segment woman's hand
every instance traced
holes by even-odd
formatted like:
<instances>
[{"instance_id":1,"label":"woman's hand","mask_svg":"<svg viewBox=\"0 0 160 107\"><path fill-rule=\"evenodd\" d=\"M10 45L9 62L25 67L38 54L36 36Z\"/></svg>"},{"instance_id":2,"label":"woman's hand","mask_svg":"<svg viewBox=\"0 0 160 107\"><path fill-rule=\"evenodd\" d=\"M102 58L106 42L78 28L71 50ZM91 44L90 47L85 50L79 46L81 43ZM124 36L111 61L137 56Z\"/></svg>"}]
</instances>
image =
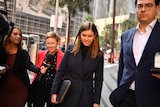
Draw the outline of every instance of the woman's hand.
<instances>
[{"instance_id":1,"label":"woman's hand","mask_svg":"<svg viewBox=\"0 0 160 107\"><path fill-rule=\"evenodd\" d=\"M160 74L153 74L152 72L152 76L156 77L156 78L160 79Z\"/></svg>"},{"instance_id":2,"label":"woman's hand","mask_svg":"<svg viewBox=\"0 0 160 107\"><path fill-rule=\"evenodd\" d=\"M45 74L48 68L43 66L40 67L40 72L43 74Z\"/></svg>"},{"instance_id":3,"label":"woman's hand","mask_svg":"<svg viewBox=\"0 0 160 107\"><path fill-rule=\"evenodd\" d=\"M100 104L96 104L96 103L92 106L95 107L100 107Z\"/></svg>"},{"instance_id":4,"label":"woman's hand","mask_svg":"<svg viewBox=\"0 0 160 107\"><path fill-rule=\"evenodd\" d=\"M4 70L0 70L0 74L4 74L6 71L6 69L2 69Z\"/></svg>"},{"instance_id":5,"label":"woman's hand","mask_svg":"<svg viewBox=\"0 0 160 107\"><path fill-rule=\"evenodd\" d=\"M52 94L51 97L51 102L55 104L58 104L57 99L56 101L57 95L58 94Z\"/></svg>"}]
</instances>

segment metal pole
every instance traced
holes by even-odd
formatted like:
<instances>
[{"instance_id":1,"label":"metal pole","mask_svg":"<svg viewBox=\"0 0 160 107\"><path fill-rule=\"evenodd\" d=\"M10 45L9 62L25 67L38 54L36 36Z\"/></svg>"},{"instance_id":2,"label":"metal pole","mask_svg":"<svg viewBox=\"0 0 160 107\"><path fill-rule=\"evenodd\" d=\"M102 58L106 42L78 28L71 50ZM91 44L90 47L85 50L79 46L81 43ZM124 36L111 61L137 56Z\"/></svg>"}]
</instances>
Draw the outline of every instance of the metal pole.
<instances>
[{"instance_id":1,"label":"metal pole","mask_svg":"<svg viewBox=\"0 0 160 107\"><path fill-rule=\"evenodd\" d=\"M66 31L66 38L65 49L67 49L70 39L70 12L68 11L67 26Z\"/></svg>"},{"instance_id":2,"label":"metal pole","mask_svg":"<svg viewBox=\"0 0 160 107\"><path fill-rule=\"evenodd\" d=\"M114 63L114 47L115 33L115 22L116 8L116 0L114 0L114 4L113 7L114 5L113 10L113 20L112 33L112 41L111 48L110 59L110 63Z\"/></svg>"},{"instance_id":3,"label":"metal pole","mask_svg":"<svg viewBox=\"0 0 160 107\"><path fill-rule=\"evenodd\" d=\"M59 5L59 0L56 0L56 8L55 17L55 21L54 32L57 32L58 21L58 17Z\"/></svg>"},{"instance_id":4,"label":"metal pole","mask_svg":"<svg viewBox=\"0 0 160 107\"><path fill-rule=\"evenodd\" d=\"M69 40L68 31L69 33L68 27L69 23L68 22L69 19L67 17L67 23L66 34L65 47L65 52L68 46L68 38Z\"/></svg>"}]
</instances>

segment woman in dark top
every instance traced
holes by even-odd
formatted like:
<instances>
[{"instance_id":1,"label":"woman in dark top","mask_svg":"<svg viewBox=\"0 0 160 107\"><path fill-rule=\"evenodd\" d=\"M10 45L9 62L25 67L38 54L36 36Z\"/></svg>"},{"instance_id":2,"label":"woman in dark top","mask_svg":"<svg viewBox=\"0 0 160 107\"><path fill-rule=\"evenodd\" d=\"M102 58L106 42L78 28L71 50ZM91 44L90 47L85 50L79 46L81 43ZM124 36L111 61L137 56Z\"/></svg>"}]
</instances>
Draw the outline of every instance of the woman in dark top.
<instances>
[{"instance_id":1,"label":"woman in dark top","mask_svg":"<svg viewBox=\"0 0 160 107\"><path fill-rule=\"evenodd\" d=\"M31 71L38 72L36 73L40 72L40 69L35 67L31 61L30 62L30 58L28 52L22 49L22 32L20 28L14 27L11 31L9 35L6 35L5 40L4 38L3 51L6 53L0 53L0 54L4 54L0 56L5 56L0 58L0 65L7 65L8 67L9 68L1 71L0 72L0 107L24 107L28 97L28 90L30 82L29 79L27 71L28 68ZM41 72L44 73L45 69L43 70L42 68Z\"/></svg>"},{"instance_id":2,"label":"woman in dark top","mask_svg":"<svg viewBox=\"0 0 160 107\"><path fill-rule=\"evenodd\" d=\"M53 81L52 87L50 93L52 94L51 99L52 102L56 104L58 103L56 100L58 91L61 84L62 79L70 79L71 81L71 85L70 89L67 94L67 95L62 103L58 104L59 107L100 107L100 103L101 93L103 78L103 54L100 50L99 43L99 39L98 32L96 27L94 23L88 22L84 22L81 26L77 35L76 39L75 44L72 49L68 49L65 54L59 67L58 72L55 77Z\"/></svg>"}]
</instances>

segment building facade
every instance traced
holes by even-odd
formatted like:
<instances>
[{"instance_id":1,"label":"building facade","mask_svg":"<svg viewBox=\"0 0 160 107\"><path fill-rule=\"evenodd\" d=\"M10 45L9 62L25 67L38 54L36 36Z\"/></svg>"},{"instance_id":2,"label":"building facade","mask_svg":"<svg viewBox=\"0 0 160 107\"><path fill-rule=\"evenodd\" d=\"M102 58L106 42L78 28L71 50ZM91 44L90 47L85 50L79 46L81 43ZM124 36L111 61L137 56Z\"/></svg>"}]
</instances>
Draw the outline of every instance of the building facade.
<instances>
[{"instance_id":1,"label":"building facade","mask_svg":"<svg viewBox=\"0 0 160 107\"><path fill-rule=\"evenodd\" d=\"M109 17L112 17L113 15L113 8L114 8L113 4L114 0L94 0L94 6L95 8L94 13L95 11L94 16L94 18L97 19ZM135 8L134 1L136 0L116 0L116 16L131 14L134 15L135 13ZM133 17L132 15L131 17Z\"/></svg>"},{"instance_id":2,"label":"building facade","mask_svg":"<svg viewBox=\"0 0 160 107\"><path fill-rule=\"evenodd\" d=\"M48 1L44 0L7 0L6 7L7 7L8 19L10 21L11 21L17 26L21 28L24 34L35 34L40 36L42 42L43 40L44 42L44 35L49 31L54 31L54 27L51 27L50 25L51 19L51 15L54 15L55 13L55 8L47 5L46 2ZM61 21L57 21L60 22L62 22L61 27L58 27L57 29L57 33L61 36L63 37L66 36L67 24L67 18L68 12L67 14L67 9L63 8L59 8L59 12L58 13L61 17L62 15ZM77 30L82 22L85 14L81 12L77 12L79 13L75 16L71 18L70 35L71 36L75 36L75 35L77 32ZM4 10L4 1L2 0L0 0L0 10Z\"/></svg>"}]
</instances>

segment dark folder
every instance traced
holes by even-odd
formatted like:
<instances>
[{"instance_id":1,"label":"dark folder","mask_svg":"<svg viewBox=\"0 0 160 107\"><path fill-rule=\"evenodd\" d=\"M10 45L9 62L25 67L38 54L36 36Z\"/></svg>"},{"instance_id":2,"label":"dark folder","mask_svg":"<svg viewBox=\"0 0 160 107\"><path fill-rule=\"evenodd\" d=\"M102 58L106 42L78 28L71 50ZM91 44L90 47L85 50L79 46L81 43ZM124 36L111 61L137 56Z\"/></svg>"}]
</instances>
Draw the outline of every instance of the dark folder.
<instances>
[{"instance_id":1,"label":"dark folder","mask_svg":"<svg viewBox=\"0 0 160 107\"><path fill-rule=\"evenodd\" d=\"M58 103L64 102L63 101L69 90L71 85L71 81L69 80L63 80L59 89L58 96L57 94L57 99Z\"/></svg>"}]
</instances>

